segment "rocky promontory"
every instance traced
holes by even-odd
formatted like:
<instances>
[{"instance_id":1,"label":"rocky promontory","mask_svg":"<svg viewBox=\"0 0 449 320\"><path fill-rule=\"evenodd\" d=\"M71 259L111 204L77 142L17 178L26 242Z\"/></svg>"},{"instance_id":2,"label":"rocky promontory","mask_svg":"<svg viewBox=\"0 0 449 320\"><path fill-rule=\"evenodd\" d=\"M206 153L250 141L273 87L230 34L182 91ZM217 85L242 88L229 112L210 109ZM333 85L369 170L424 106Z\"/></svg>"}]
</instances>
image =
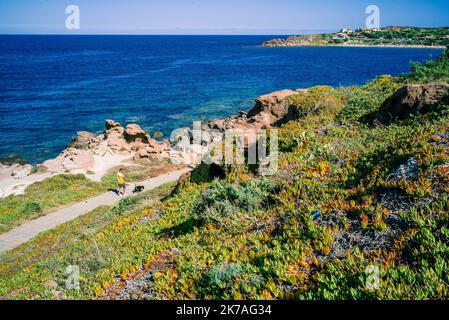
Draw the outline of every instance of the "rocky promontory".
<instances>
[{"instance_id":1,"label":"rocky promontory","mask_svg":"<svg viewBox=\"0 0 449 320\"><path fill-rule=\"evenodd\" d=\"M314 46L335 46L358 47L397 47L420 48L444 48L449 45L449 28L427 28L390 26L385 28L375 29L359 29L355 30L349 29L342 29L338 32L333 33L311 34L292 36L285 38L278 38L267 41L262 44L263 47L291 47Z\"/></svg>"}]
</instances>

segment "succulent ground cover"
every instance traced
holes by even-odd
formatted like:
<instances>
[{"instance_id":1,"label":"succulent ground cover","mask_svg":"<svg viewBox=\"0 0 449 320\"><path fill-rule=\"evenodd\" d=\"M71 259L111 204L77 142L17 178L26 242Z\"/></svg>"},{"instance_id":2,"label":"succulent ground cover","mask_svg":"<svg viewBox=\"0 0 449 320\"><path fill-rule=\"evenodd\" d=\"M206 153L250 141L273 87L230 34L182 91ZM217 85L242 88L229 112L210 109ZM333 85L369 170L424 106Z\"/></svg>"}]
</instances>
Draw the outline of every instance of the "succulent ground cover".
<instances>
[{"instance_id":1,"label":"succulent ground cover","mask_svg":"<svg viewBox=\"0 0 449 320\"><path fill-rule=\"evenodd\" d=\"M63 174L52 176L42 181L31 184L25 191L25 193L20 195L11 195L4 198L0 198L0 233L6 232L29 220L45 215L60 208L92 197L116 188L116 174L118 167L103 177L101 181L92 181L82 174ZM140 181L163 174L172 170L180 169L181 166L171 164L166 161L159 161L156 163L143 159L126 169L127 182L136 182Z\"/></svg>"}]
</instances>

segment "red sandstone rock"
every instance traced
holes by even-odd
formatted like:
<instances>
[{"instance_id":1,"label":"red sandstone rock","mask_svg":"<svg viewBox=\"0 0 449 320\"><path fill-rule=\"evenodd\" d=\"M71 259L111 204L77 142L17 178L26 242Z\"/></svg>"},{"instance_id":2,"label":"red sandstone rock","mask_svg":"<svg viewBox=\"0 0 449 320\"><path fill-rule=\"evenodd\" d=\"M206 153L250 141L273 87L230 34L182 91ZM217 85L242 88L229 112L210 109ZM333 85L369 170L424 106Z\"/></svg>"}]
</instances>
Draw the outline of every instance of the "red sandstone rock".
<instances>
[{"instance_id":1,"label":"red sandstone rock","mask_svg":"<svg viewBox=\"0 0 449 320\"><path fill-rule=\"evenodd\" d=\"M382 123L387 124L396 120L403 120L408 118L412 115L423 114L433 111L436 111L442 106L449 104L449 84L441 83L429 83L431 84L416 85L412 84L404 86L398 90L382 104L377 114L377 120Z\"/></svg>"},{"instance_id":2,"label":"red sandstone rock","mask_svg":"<svg viewBox=\"0 0 449 320\"><path fill-rule=\"evenodd\" d=\"M137 124L128 124L126 128L124 133L125 139L129 142L133 142L137 139L139 139L144 143L148 143L151 139L150 135L143 129Z\"/></svg>"},{"instance_id":3,"label":"red sandstone rock","mask_svg":"<svg viewBox=\"0 0 449 320\"><path fill-rule=\"evenodd\" d=\"M218 119L211 122L204 126L205 130L214 129L222 131L230 129L263 129L270 128L277 125L277 123L289 116L288 105L285 100L292 95L297 95L299 91L285 90L281 90L268 94L257 97L255 106L247 113L241 112L239 116L222 119ZM303 91L307 89L299 89Z\"/></svg>"}]
</instances>

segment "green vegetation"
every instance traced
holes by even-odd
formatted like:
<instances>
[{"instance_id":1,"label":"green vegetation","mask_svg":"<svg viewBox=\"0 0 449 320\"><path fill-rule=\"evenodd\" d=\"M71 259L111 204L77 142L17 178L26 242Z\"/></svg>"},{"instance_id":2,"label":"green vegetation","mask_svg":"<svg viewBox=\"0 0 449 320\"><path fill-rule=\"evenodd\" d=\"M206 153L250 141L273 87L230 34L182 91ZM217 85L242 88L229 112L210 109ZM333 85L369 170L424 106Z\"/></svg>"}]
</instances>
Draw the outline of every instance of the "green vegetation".
<instances>
[{"instance_id":1,"label":"green vegetation","mask_svg":"<svg viewBox=\"0 0 449 320\"><path fill-rule=\"evenodd\" d=\"M340 109L344 100L344 95L340 91L328 86L318 86L310 88L307 92L300 92L296 95L289 97L289 105L295 109L295 113L301 118L309 114L319 112L317 113L321 113L325 111L328 115L333 114Z\"/></svg>"},{"instance_id":2,"label":"green vegetation","mask_svg":"<svg viewBox=\"0 0 449 320\"><path fill-rule=\"evenodd\" d=\"M356 87L351 87L345 88L347 100L345 105L337 115L337 120L338 120L344 123L350 123L354 121L364 122L370 120L369 118L373 112L376 112L380 105L399 88L402 86L401 81L388 75L382 75L364 86Z\"/></svg>"},{"instance_id":3,"label":"green vegetation","mask_svg":"<svg viewBox=\"0 0 449 320\"><path fill-rule=\"evenodd\" d=\"M89 180L83 175L64 175L50 177L40 182L34 183L28 187L23 195L13 195L0 199L0 232L5 232L19 225L25 221L47 214L51 211L66 205L88 198L92 196L106 191L110 188L114 187L115 181L112 175L107 176L102 182L93 182Z\"/></svg>"},{"instance_id":4,"label":"green vegetation","mask_svg":"<svg viewBox=\"0 0 449 320\"><path fill-rule=\"evenodd\" d=\"M158 204L162 198L168 196L174 187L174 183L170 183L131 198L125 198L114 207L103 206L81 217L41 234L29 242L6 254L0 256L0 298L29 298L34 290L43 292L42 298L55 298L54 294L44 283L49 277L55 278L60 285L64 286L65 261L71 261L79 266L84 277L93 277L101 267L117 261L118 257L125 258L125 265L129 264L126 253L128 249L121 250L120 239L113 240L110 247L104 246L104 242L96 237L108 226L114 226L115 234L120 233L120 226L126 224L122 219L133 212L138 211L145 214L140 223L144 223L148 219L152 219L148 207ZM70 256L69 260L65 260L64 255ZM33 270L38 272L28 273ZM64 296L56 296L57 299Z\"/></svg>"},{"instance_id":5,"label":"green vegetation","mask_svg":"<svg viewBox=\"0 0 449 320\"><path fill-rule=\"evenodd\" d=\"M449 299L449 113L431 113L388 125L379 125L372 119L382 102L398 88L409 82L443 81L448 71L445 58L440 58L435 62L414 66L411 73L398 78L382 76L360 87L339 88L317 87L301 94L290 101L302 118L288 123L279 129L280 156L278 174L269 178L255 177L248 168L237 168L221 180L206 179L207 170L202 170L176 187L176 191L160 203L147 204L142 198L126 199L114 208L101 208L90 214L43 235L17 249L0 256L0 298L10 299L31 298L84 298L107 297L116 283L126 279L132 281L138 272L149 272L147 283L154 299ZM80 290L65 290L65 268L70 265L79 265L81 274ZM367 287L368 265L379 269L380 285L378 289ZM398 167L406 166L407 178L398 178ZM49 280L56 281L57 289L46 285Z\"/></svg>"},{"instance_id":6,"label":"green vegetation","mask_svg":"<svg viewBox=\"0 0 449 320\"><path fill-rule=\"evenodd\" d=\"M41 165L36 165L35 167L34 165L30 172L30 174L43 173L47 171L47 168L45 166Z\"/></svg>"},{"instance_id":7,"label":"green vegetation","mask_svg":"<svg viewBox=\"0 0 449 320\"><path fill-rule=\"evenodd\" d=\"M34 183L27 187L24 194L20 195L12 195L5 198L0 198L0 233L6 232L26 221L45 215L62 207L87 199L91 197L105 192L116 187L116 170L113 170L103 178L101 182L93 182L81 174L74 175L66 174L58 175L50 177L40 182ZM148 178L157 176L171 170L180 169L182 166L172 165L163 160L156 163L147 163L143 162L138 166L128 167L126 171L127 181L131 182L144 180ZM42 172L42 166L36 166L33 173Z\"/></svg>"},{"instance_id":8,"label":"green vegetation","mask_svg":"<svg viewBox=\"0 0 449 320\"><path fill-rule=\"evenodd\" d=\"M340 32L329 34L317 34L301 36L292 36L285 39L275 39L267 41L262 45L267 47L278 46L315 46L338 45L369 46L414 46L437 47L442 47L449 46L449 27L438 28L394 27L381 28L380 30L343 30Z\"/></svg>"},{"instance_id":9,"label":"green vegetation","mask_svg":"<svg viewBox=\"0 0 449 320\"><path fill-rule=\"evenodd\" d=\"M449 82L449 51L447 50L444 54L440 55L435 61L429 61L423 64L419 63L412 63L411 68L411 72L408 74L406 74L402 77L406 80L419 83L440 82Z\"/></svg>"},{"instance_id":10,"label":"green vegetation","mask_svg":"<svg viewBox=\"0 0 449 320\"><path fill-rule=\"evenodd\" d=\"M256 224L263 218L263 214L270 208L271 196L276 187L273 183L268 180L264 180L256 181L251 180L244 181L238 186L222 181L214 181L211 186L202 193L192 213L192 217L194 217L204 225L209 224L218 226L230 231L235 230L241 230L251 225Z\"/></svg>"}]
</instances>

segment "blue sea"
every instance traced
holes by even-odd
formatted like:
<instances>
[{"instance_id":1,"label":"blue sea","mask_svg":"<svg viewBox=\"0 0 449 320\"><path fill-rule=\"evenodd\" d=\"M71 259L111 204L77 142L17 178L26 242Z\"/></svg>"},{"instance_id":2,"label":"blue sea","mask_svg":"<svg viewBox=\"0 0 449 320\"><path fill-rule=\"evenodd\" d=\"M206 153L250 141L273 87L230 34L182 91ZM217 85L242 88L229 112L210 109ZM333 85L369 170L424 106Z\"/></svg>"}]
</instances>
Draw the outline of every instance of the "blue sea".
<instances>
[{"instance_id":1,"label":"blue sea","mask_svg":"<svg viewBox=\"0 0 449 320\"><path fill-rule=\"evenodd\" d=\"M337 86L362 84L381 74L398 75L409 70L409 61L425 61L438 55L443 51L430 49L369 48L332 48L314 47L292 48L263 48L258 45L274 36L36 36L0 35L0 157L19 156L34 164L55 156L65 148L77 131L84 130L98 133L103 130L105 119L114 119L124 124L136 122L151 132L158 130L168 136L173 129L183 126L190 126L193 120L205 120L229 115L252 107L257 96L277 90L289 88L293 89L321 85Z\"/></svg>"}]
</instances>

